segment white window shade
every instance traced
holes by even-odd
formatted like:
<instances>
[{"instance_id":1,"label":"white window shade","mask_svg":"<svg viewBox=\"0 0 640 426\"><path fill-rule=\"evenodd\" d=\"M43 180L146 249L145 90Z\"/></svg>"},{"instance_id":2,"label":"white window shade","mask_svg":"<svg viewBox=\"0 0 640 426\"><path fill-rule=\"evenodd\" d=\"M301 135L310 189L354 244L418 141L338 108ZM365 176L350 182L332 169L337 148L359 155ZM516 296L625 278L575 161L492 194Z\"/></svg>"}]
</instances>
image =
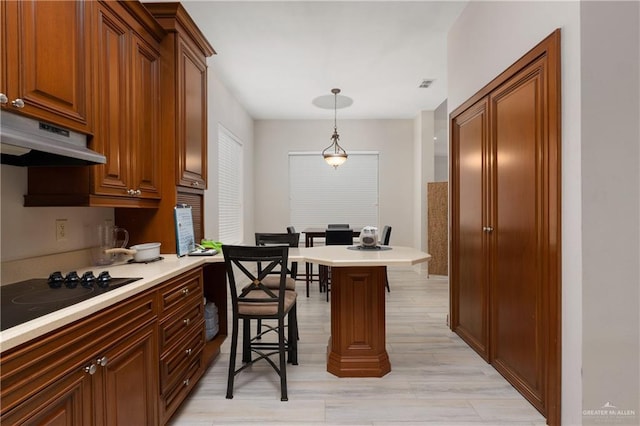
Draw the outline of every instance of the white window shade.
<instances>
[{"instance_id":1,"label":"white window shade","mask_svg":"<svg viewBox=\"0 0 640 426\"><path fill-rule=\"evenodd\" d=\"M218 213L219 223L219 240L226 244L237 244L243 242L242 179L242 144L235 136L219 124L218 153L219 201Z\"/></svg>"},{"instance_id":2,"label":"white window shade","mask_svg":"<svg viewBox=\"0 0 640 426\"><path fill-rule=\"evenodd\" d=\"M350 152L347 161L336 169L328 165L319 153L289 153L290 222L299 232L309 227L325 228L329 223L344 223L356 228L368 225L378 226L378 153L364 153Z\"/></svg>"}]
</instances>

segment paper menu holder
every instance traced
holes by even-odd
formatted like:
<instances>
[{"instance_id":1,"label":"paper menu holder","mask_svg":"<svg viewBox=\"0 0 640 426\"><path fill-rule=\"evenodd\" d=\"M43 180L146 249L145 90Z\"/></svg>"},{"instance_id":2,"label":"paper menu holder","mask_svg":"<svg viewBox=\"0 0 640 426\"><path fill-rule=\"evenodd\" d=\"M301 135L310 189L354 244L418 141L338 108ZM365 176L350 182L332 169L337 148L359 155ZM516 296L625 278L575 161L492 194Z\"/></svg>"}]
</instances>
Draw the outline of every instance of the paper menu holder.
<instances>
[{"instance_id":1,"label":"paper menu holder","mask_svg":"<svg viewBox=\"0 0 640 426\"><path fill-rule=\"evenodd\" d=\"M176 252L178 257L181 257L185 255L194 256L212 256L218 252L214 249L196 248L196 244L194 234L192 215L192 207L186 204L179 204L174 207L176 238Z\"/></svg>"}]
</instances>

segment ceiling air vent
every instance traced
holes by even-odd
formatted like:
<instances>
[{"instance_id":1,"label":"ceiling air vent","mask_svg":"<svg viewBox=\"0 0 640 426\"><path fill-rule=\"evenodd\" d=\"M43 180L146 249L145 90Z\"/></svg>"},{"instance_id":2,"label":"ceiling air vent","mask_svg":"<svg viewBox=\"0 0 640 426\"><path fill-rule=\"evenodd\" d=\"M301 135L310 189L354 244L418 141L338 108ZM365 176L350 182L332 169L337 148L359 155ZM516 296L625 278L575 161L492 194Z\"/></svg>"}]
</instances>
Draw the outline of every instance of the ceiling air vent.
<instances>
[{"instance_id":1,"label":"ceiling air vent","mask_svg":"<svg viewBox=\"0 0 640 426\"><path fill-rule=\"evenodd\" d=\"M435 80L429 79L424 79L419 85L418 87L421 88L428 88L434 81Z\"/></svg>"}]
</instances>

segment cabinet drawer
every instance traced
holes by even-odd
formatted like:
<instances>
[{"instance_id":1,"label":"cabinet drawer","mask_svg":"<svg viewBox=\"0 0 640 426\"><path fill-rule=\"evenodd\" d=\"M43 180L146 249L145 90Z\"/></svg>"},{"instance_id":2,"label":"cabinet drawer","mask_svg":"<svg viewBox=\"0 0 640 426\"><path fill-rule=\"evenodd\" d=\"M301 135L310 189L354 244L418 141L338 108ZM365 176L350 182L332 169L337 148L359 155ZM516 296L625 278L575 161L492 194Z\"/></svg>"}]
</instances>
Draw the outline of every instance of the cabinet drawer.
<instances>
[{"instance_id":1,"label":"cabinet drawer","mask_svg":"<svg viewBox=\"0 0 640 426\"><path fill-rule=\"evenodd\" d=\"M161 391L163 392L172 386L179 378L183 376L185 371L192 362L196 359L200 359L204 343L204 331L203 324L200 322L198 330L194 330L183 340L175 347L163 354L160 361Z\"/></svg>"},{"instance_id":2,"label":"cabinet drawer","mask_svg":"<svg viewBox=\"0 0 640 426\"><path fill-rule=\"evenodd\" d=\"M180 308L190 298L198 299L201 304L203 300L202 283L202 269L198 268L190 271L171 280L159 290L160 298L160 316L169 314L169 311Z\"/></svg>"},{"instance_id":3,"label":"cabinet drawer","mask_svg":"<svg viewBox=\"0 0 640 426\"><path fill-rule=\"evenodd\" d=\"M193 361L184 372L179 381L169 390L163 394L161 399L162 423L165 423L180 405L197 382L203 372L201 356Z\"/></svg>"},{"instance_id":4,"label":"cabinet drawer","mask_svg":"<svg viewBox=\"0 0 640 426\"><path fill-rule=\"evenodd\" d=\"M160 346L162 352L171 346L188 332L197 327L201 332L204 318L204 307L202 298L199 297L190 299L186 307L174 313L161 322L160 327Z\"/></svg>"}]
</instances>

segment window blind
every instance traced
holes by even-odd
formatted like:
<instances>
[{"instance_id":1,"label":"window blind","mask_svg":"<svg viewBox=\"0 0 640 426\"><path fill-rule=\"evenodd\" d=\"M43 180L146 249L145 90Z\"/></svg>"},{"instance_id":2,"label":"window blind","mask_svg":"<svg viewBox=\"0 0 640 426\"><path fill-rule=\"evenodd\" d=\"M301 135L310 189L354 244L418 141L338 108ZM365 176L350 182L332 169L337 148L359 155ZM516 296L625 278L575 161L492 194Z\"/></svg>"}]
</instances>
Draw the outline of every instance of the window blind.
<instances>
[{"instance_id":1,"label":"window blind","mask_svg":"<svg viewBox=\"0 0 640 426\"><path fill-rule=\"evenodd\" d=\"M237 244L243 242L242 181L242 143L230 132L221 125L218 125L218 155L219 201L218 205L219 229L219 241L228 244Z\"/></svg>"},{"instance_id":2,"label":"window blind","mask_svg":"<svg viewBox=\"0 0 640 426\"><path fill-rule=\"evenodd\" d=\"M378 226L378 206L379 186L378 177L379 157L378 153L364 152L350 152L347 162L335 169L327 164L319 153L299 152L289 154L290 221L299 232L309 227L325 228L329 223L346 223L356 228L368 225Z\"/></svg>"}]
</instances>

